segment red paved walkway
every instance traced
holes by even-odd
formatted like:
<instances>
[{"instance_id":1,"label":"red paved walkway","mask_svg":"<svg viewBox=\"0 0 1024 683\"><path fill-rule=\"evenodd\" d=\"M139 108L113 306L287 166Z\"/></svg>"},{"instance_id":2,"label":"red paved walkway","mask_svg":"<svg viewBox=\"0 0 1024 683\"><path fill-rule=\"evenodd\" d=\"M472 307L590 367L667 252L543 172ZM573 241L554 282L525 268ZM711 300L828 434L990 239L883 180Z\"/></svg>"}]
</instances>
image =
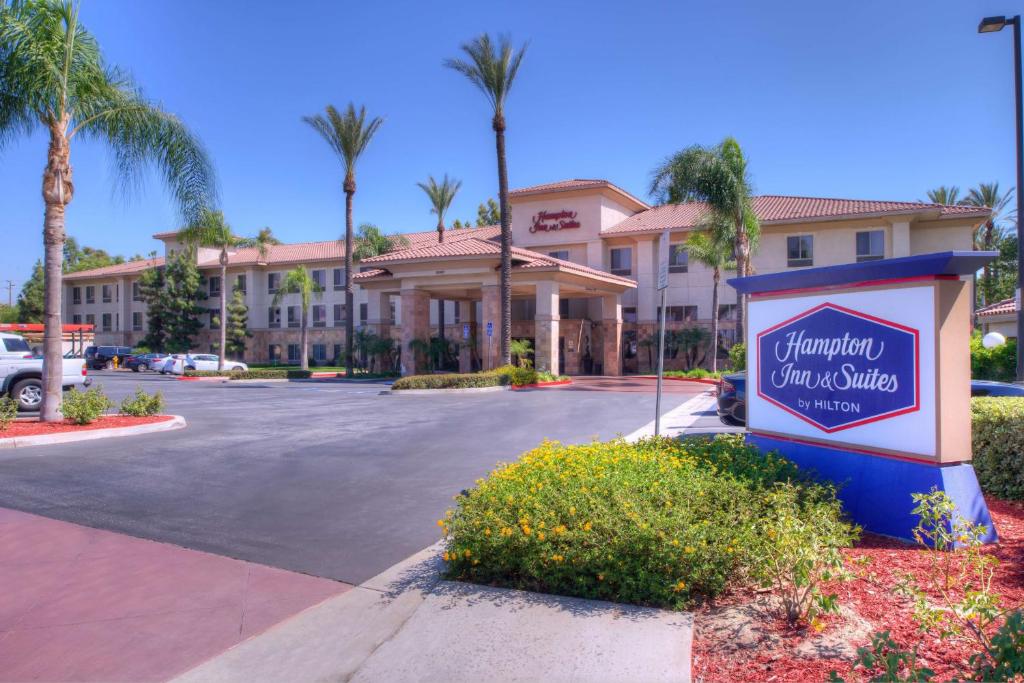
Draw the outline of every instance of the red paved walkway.
<instances>
[{"instance_id":1,"label":"red paved walkway","mask_svg":"<svg viewBox=\"0 0 1024 683\"><path fill-rule=\"evenodd\" d=\"M570 385L550 387L545 390L574 391L610 391L617 392L650 393L656 392L656 378L650 378L635 376L574 376ZM663 393L682 394L699 394L714 389L713 385L694 382L667 380L663 382Z\"/></svg>"},{"instance_id":2,"label":"red paved walkway","mask_svg":"<svg viewBox=\"0 0 1024 683\"><path fill-rule=\"evenodd\" d=\"M161 681L184 671L296 613L350 588L346 584L0 508L0 681Z\"/></svg>"}]
</instances>

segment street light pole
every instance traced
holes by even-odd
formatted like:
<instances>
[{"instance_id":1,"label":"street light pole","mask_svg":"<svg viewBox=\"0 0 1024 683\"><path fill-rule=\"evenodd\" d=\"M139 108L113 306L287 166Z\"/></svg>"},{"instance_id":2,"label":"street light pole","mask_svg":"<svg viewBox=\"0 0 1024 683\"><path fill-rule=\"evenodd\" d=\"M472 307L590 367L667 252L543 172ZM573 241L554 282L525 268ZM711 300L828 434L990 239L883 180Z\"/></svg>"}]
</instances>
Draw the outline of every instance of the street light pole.
<instances>
[{"instance_id":1,"label":"street light pole","mask_svg":"<svg viewBox=\"0 0 1024 683\"><path fill-rule=\"evenodd\" d=\"M1017 382L1024 382L1024 310L1022 310L1022 287L1024 287L1024 237L1022 233L1021 222L1024 218L1024 151L1024 102L1022 98L1021 31L1021 16L1017 15L1011 18L1001 17L987 17L982 20L978 28L979 33L997 32L1007 25L1013 25L1015 90L1016 130L1016 201L1017 223L1017 286L1015 292L1015 307L1017 318L1016 375Z\"/></svg>"}]
</instances>

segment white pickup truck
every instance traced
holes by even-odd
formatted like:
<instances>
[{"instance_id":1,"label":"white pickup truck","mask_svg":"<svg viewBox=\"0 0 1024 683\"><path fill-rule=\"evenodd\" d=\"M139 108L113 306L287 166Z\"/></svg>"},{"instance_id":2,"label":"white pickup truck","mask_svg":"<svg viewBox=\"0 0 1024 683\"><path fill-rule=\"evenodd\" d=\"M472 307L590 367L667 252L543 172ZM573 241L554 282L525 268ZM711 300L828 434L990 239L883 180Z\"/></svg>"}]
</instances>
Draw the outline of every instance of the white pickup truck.
<instances>
[{"instance_id":1,"label":"white pickup truck","mask_svg":"<svg viewBox=\"0 0 1024 683\"><path fill-rule=\"evenodd\" d=\"M0 395L8 395L17 401L19 411L35 411L39 409L42 401L42 375L43 359L34 357L31 353L0 353ZM91 384L92 378L87 375L87 371L84 359L66 358L62 360L62 386L66 390L74 386L82 387ZM8 345L7 338L21 339L19 336L0 333L0 344L14 347L13 339Z\"/></svg>"}]
</instances>

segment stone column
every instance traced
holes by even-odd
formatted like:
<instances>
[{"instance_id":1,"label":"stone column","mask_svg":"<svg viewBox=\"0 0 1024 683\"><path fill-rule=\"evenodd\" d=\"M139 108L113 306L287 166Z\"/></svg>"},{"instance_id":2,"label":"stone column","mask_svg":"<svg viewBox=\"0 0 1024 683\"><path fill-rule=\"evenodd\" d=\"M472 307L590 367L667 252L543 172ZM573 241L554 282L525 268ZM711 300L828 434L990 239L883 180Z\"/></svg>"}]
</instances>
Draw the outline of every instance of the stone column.
<instances>
[{"instance_id":1,"label":"stone column","mask_svg":"<svg viewBox=\"0 0 1024 683\"><path fill-rule=\"evenodd\" d=\"M498 366L500 357L501 311L499 285L485 285L481 287L482 293L482 303L481 318L478 337L479 341L479 354L482 359L482 366L484 370L492 369ZM492 323L493 332L491 338L487 337L487 322Z\"/></svg>"},{"instance_id":2,"label":"stone column","mask_svg":"<svg viewBox=\"0 0 1024 683\"><path fill-rule=\"evenodd\" d=\"M621 365L621 349L622 327L620 295L607 295L602 298L602 349L603 375L617 376L622 374Z\"/></svg>"},{"instance_id":3,"label":"stone column","mask_svg":"<svg viewBox=\"0 0 1024 683\"><path fill-rule=\"evenodd\" d=\"M903 221L892 223L892 250L891 257L911 256L910 237L910 226L909 222Z\"/></svg>"},{"instance_id":4,"label":"stone column","mask_svg":"<svg viewBox=\"0 0 1024 683\"><path fill-rule=\"evenodd\" d=\"M542 281L536 285L535 344L535 369L547 371L557 375L559 370L558 363L559 335L559 302L560 296L558 283L553 281Z\"/></svg>"},{"instance_id":5,"label":"stone column","mask_svg":"<svg viewBox=\"0 0 1024 683\"><path fill-rule=\"evenodd\" d=\"M401 338L401 352L402 374L407 375L420 373L424 371L426 366L424 354L413 351L409 344L415 340L427 340L429 336L429 295L426 291L411 289L401 289L402 313Z\"/></svg>"}]
</instances>

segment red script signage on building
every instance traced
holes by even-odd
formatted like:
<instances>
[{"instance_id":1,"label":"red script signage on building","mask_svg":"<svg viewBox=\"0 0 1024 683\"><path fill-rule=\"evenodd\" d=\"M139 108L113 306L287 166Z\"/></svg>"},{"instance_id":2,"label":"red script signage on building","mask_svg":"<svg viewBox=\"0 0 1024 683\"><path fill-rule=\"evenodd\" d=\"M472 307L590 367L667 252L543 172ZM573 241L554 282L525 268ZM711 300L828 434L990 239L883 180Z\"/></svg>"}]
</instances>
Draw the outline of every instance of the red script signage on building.
<instances>
[{"instance_id":1,"label":"red script signage on building","mask_svg":"<svg viewBox=\"0 0 1024 683\"><path fill-rule=\"evenodd\" d=\"M542 211L538 212L533 218L532 224L529 230L531 233L556 231L567 229L578 229L582 225L576 220L577 212L573 211L562 210L556 212Z\"/></svg>"}]
</instances>

